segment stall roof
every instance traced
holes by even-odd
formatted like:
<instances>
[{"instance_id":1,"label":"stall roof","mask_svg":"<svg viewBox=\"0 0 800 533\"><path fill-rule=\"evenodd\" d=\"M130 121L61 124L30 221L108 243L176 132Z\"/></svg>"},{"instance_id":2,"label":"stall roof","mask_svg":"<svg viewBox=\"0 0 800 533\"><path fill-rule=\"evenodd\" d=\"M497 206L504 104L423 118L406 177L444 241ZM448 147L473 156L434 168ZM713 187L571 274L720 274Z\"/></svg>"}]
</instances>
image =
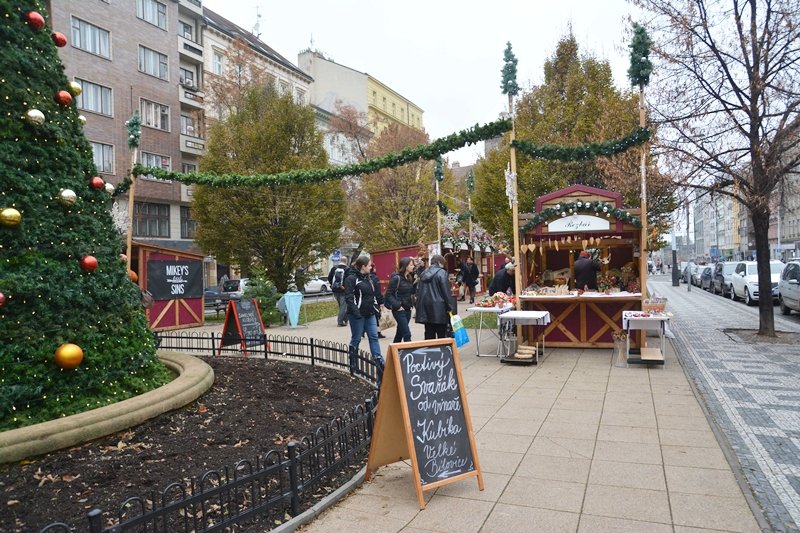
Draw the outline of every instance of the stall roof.
<instances>
[{"instance_id":1,"label":"stall roof","mask_svg":"<svg viewBox=\"0 0 800 533\"><path fill-rule=\"evenodd\" d=\"M589 195L594 195L606 197L615 202L615 206L620 208L623 207L622 202L622 194L618 192L612 191L584 185L577 184L540 196L536 201L535 208L537 212L542 210L544 204L549 201L559 198L571 195L575 193L581 193Z\"/></svg>"}]
</instances>

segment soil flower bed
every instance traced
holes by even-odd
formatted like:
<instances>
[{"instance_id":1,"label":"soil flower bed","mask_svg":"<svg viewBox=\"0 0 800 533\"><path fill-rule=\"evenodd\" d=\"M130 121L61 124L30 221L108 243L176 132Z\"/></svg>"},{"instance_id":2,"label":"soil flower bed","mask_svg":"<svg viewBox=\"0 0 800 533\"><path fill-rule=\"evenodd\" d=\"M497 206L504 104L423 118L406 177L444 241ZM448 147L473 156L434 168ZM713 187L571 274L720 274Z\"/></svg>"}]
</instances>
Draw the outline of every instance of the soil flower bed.
<instances>
[{"instance_id":1,"label":"soil flower bed","mask_svg":"<svg viewBox=\"0 0 800 533\"><path fill-rule=\"evenodd\" d=\"M179 410L159 416L133 428L83 445L8 465L0 465L0 531L34 532L55 521L67 523L83 532L87 527L86 513L95 507L104 510L104 526L113 524L118 506L131 496L150 498L152 491L160 493L168 484L202 476L208 470L220 470L242 459L254 460L272 449L280 449L363 403L372 394L369 384L339 371L284 362L250 358L221 357L204 359L215 369L215 383L211 390L196 401ZM284 520L285 516L263 516L237 530L265 530ZM320 500L328 492L322 491L315 499Z\"/></svg>"}]
</instances>

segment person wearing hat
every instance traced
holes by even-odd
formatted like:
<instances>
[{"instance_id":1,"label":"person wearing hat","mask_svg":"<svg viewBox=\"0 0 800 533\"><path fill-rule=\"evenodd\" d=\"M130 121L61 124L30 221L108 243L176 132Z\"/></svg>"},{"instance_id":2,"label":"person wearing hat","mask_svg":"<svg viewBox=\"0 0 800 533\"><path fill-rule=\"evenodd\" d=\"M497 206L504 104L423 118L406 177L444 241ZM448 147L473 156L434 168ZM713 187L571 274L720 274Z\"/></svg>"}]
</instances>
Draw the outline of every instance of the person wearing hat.
<instances>
[{"instance_id":1,"label":"person wearing hat","mask_svg":"<svg viewBox=\"0 0 800 533\"><path fill-rule=\"evenodd\" d=\"M507 262L504 268L498 271L493 278L489 288L489 294L492 295L499 292L515 294L515 279L514 272L515 268L513 262Z\"/></svg>"},{"instance_id":2,"label":"person wearing hat","mask_svg":"<svg viewBox=\"0 0 800 533\"><path fill-rule=\"evenodd\" d=\"M328 280L334 297L339 307L337 319L337 326L342 327L347 326L347 306L344 291L344 281L347 276L348 264L347 259L343 257L338 264L331 268L328 276Z\"/></svg>"},{"instance_id":3,"label":"person wearing hat","mask_svg":"<svg viewBox=\"0 0 800 533\"><path fill-rule=\"evenodd\" d=\"M580 252L579 257L574 264L575 288L581 290L597 290L597 273L600 269L600 265L598 261L593 261L589 252L584 250Z\"/></svg>"}]
</instances>

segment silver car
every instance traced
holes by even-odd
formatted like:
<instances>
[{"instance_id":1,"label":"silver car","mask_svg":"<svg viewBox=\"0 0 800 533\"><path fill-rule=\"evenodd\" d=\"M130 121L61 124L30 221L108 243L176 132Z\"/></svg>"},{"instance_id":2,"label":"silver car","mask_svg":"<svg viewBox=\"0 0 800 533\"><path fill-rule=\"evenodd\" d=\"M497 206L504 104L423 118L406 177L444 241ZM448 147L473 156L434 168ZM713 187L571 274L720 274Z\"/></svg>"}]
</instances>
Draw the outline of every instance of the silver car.
<instances>
[{"instance_id":1,"label":"silver car","mask_svg":"<svg viewBox=\"0 0 800 533\"><path fill-rule=\"evenodd\" d=\"M781 311L785 315L789 315L792 310L800 312L800 261L791 261L785 266L778 284L778 299Z\"/></svg>"}]
</instances>

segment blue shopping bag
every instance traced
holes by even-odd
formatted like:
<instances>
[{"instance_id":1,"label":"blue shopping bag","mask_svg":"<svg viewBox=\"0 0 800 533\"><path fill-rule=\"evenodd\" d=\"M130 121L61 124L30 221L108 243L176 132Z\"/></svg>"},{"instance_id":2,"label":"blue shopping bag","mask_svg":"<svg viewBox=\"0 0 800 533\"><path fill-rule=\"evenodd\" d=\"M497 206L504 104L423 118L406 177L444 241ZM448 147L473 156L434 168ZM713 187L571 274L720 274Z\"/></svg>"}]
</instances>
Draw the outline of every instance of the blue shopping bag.
<instances>
[{"instance_id":1,"label":"blue shopping bag","mask_svg":"<svg viewBox=\"0 0 800 533\"><path fill-rule=\"evenodd\" d=\"M461 318L457 315L452 315L451 313L450 319L453 332L453 336L456 342L456 346L459 348L465 345L469 342L469 338L467 330L464 326Z\"/></svg>"}]
</instances>

